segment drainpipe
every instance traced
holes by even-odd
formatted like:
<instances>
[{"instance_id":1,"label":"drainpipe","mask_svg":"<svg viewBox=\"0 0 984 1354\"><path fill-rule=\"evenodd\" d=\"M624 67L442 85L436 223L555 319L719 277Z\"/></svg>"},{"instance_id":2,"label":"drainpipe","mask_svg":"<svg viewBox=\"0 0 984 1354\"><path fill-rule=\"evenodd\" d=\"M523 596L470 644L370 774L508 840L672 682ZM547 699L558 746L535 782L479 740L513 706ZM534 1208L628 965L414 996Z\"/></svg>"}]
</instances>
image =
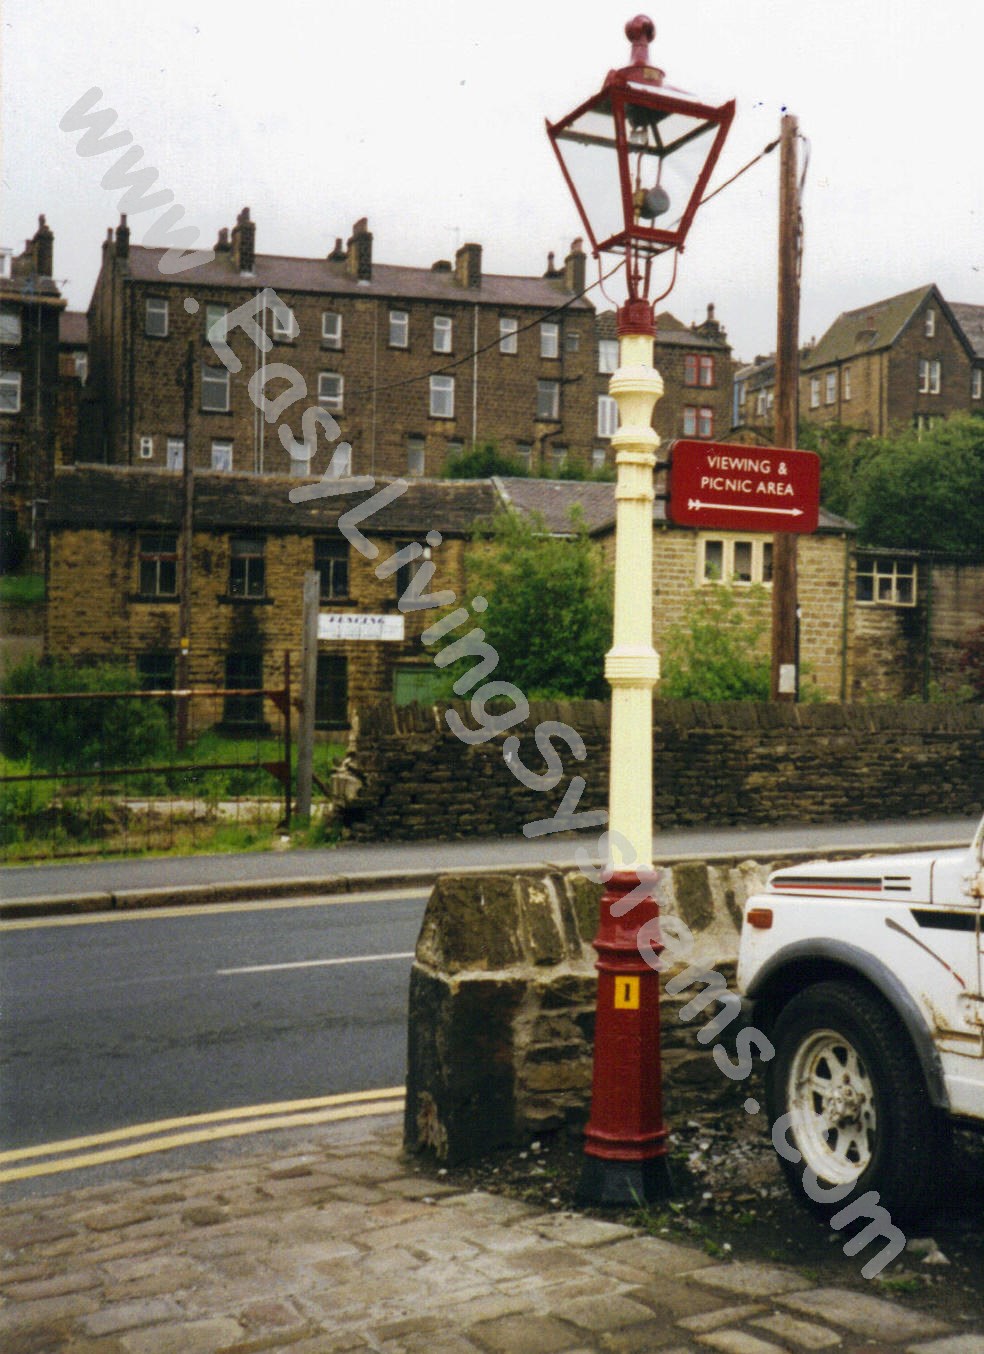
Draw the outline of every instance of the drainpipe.
<instances>
[{"instance_id":1,"label":"drainpipe","mask_svg":"<svg viewBox=\"0 0 984 1354\"><path fill-rule=\"evenodd\" d=\"M479 309L477 303L473 308L473 331L472 384L472 429L471 440L473 448L477 447L477 420L478 398L478 359Z\"/></svg>"}]
</instances>

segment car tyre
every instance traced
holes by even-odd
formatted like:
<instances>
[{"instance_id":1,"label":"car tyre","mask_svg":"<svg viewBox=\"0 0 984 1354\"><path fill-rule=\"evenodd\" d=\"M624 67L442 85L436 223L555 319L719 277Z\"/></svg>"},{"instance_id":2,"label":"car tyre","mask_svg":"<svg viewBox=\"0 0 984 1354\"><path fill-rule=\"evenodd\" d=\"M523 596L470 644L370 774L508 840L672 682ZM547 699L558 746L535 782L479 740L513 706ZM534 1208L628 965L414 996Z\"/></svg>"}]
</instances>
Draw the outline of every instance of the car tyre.
<instances>
[{"instance_id":1,"label":"car tyre","mask_svg":"<svg viewBox=\"0 0 984 1354\"><path fill-rule=\"evenodd\" d=\"M766 1094L771 1123L789 1115L785 1141L801 1155L797 1161L781 1154L783 1168L794 1194L813 1208L830 1209L834 1201L811 1198L804 1187L804 1171L812 1167L823 1189L848 1186L838 1207L872 1189L896 1221L923 1216L938 1190L947 1157L947 1133L944 1118L930 1103L918 1059L904 1026L884 1000L860 986L842 980L816 983L793 997L782 1010L771 1033L777 1056L767 1066Z\"/></svg>"}]
</instances>

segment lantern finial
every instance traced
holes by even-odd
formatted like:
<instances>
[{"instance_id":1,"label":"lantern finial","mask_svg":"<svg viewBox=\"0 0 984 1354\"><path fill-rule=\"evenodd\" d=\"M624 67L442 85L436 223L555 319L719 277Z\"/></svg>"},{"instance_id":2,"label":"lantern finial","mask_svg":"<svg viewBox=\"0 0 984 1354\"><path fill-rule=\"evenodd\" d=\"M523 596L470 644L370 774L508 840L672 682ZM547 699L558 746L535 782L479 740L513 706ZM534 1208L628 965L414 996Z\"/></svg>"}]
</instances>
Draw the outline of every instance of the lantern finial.
<instances>
[{"instance_id":1,"label":"lantern finial","mask_svg":"<svg viewBox=\"0 0 984 1354\"><path fill-rule=\"evenodd\" d=\"M654 22L647 15L641 14L629 20L625 26L625 34L632 44L630 66L646 66L650 65L649 50L649 44L653 41L656 31Z\"/></svg>"}]
</instances>

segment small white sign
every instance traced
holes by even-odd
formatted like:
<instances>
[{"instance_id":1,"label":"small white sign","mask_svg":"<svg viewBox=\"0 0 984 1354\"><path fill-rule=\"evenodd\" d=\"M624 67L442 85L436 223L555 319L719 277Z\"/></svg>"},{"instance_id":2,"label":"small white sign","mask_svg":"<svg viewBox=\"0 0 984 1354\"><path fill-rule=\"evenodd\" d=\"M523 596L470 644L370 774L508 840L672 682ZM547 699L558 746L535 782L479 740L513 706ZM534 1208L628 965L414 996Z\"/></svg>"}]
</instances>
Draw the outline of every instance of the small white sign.
<instances>
[{"instance_id":1,"label":"small white sign","mask_svg":"<svg viewBox=\"0 0 984 1354\"><path fill-rule=\"evenodd\" d=\"M318 640L346 640L401 641L405 638L404 616L400 614L345 614L320 612L318 618Z\"/></svg>"},{"instance_id":2,"label":"small white sign","mask_svg":"<svg viewBox=\"0 0 984 1354\"><path fill-rule=\"evenodd\" d=\"M792 664L781 664L779 668L778 681L778 693L785 695L796 695L797 679L796 666Z\"/></svg>"}]
</instances>

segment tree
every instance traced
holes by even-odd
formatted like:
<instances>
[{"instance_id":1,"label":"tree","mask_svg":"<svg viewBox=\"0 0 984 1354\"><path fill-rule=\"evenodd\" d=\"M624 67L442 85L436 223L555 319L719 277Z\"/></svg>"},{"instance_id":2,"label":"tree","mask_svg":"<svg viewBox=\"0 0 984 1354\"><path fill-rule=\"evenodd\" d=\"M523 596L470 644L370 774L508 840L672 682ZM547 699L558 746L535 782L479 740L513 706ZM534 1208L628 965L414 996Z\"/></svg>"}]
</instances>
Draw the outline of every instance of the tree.
<instances>
[{"instance_id":1,"label":"tree","mask_svg":"<svg viewBox=\"0 0 984 1354\"><path fill-rule=\"evenodd\" d=\"M487 443L480 447L471 446L458 455L448 458L443 471L443 477L456 480L489 478L494 475L506 477L528 477L528 472L521 462L502 455L494 443Z\"/></svg>"},{"instance_id":2,"label":"tree","mask_svg":"<svg viewBox=\"0 0 984 1354\"><path fill-rule=\"evenodd\" d=\"M851 492L849 516L858 524L861 544L973 555L984 554L981 525L984 520L984 417L959 414L921 433L915 430L869 443Z\"/></svg>"},{"instance_id":3,"label":"tree","mask_svg":"<svg viewBox=\"0 0 984 1354\"><path fill-rule=\"evenodd\" d=\"M499 658L494 679L513 682L528 698L605 698L609 692L603 674L604 656L612 641L612 580L597 545L589 538L582 518L573 514L571 538L548 536L541 521L510 512L498 513L467 552L466 563L471 594L484 596L489 604L477 621ZM454 680L460 673L457 668L448 670ZM464 630L449 636L448 643Z\"/></svg>"},{"instance_id":4,"label":"tree","mask_svg":"<svg viewBox=\"0 0 984 1354\"><path fill-rule=\"evenodd\" d=\"M661 641L662 673L657 695L663 698L706 701L745 700L767 701L770 696L770 661L764 644L769 624L769 603L764 589L756 586L741 603L729 586L721 585L695 590L685 620L668 628Z\"/></svg>"},{"instance_id":5,"label":"tree","mask_svg":"<svg viewBox=\"0 0 984 1354\"><path fill-rule=\"evenodd\" d=\"M847 518L851 517L851 495L857 472L869 453L870 440L860 430L839 424L820 425L801 421L798 433L799 449L816 451L821 461L821 502L828 511Z\"/></svg>"}]
</instances>

